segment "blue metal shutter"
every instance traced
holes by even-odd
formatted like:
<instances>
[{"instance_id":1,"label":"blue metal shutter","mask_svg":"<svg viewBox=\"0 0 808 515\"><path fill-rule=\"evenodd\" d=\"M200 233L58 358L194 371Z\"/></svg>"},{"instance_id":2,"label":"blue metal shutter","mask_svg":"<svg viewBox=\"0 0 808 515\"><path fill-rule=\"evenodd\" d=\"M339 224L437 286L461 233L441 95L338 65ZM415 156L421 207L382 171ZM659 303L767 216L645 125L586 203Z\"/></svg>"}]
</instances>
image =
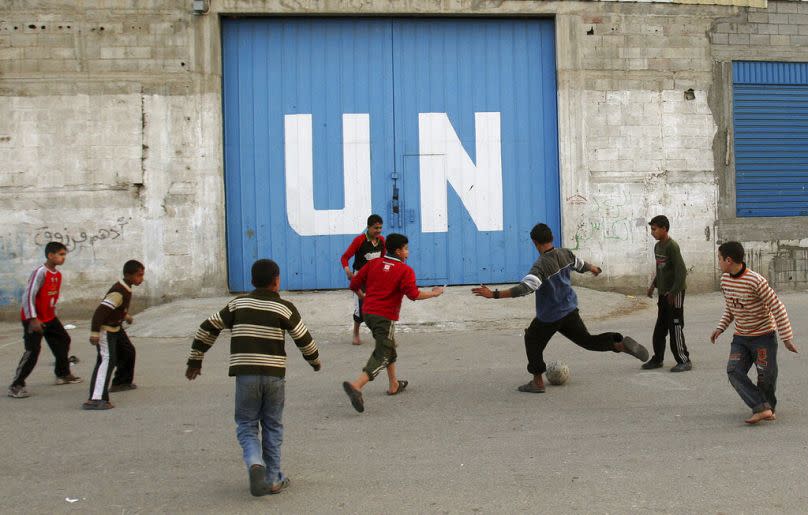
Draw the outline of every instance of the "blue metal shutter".
<instances>
[{"instance_id":1,"label":"blue metal shutter","mask_svg":"<svg viewBox=\"0 0 808 515\"><path fill-rule=\"evenodd\" d=\"M733 106L735 145L736 191L736 217L808 216L808 63L752 62L733 62Z\"/></svg>"}]
</instances>

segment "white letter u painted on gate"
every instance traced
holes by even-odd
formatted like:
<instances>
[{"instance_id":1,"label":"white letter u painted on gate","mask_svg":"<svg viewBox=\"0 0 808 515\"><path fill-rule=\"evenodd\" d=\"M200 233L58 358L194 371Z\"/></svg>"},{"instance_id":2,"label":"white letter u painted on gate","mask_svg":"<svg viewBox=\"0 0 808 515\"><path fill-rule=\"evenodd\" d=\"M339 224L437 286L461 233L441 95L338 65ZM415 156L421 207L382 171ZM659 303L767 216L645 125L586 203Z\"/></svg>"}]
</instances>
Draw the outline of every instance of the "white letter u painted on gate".
<instances>
[{"instance_id":1,"label":"white letter u painted on gate","mask_svg":"<svg viewBox=\"0 0 808 515\"><path fill-rule=\"evenodd\" d=\"M343 114L343 160L344 208L336 210L319 210L314 208L312 129L312 114L285 115L285 160L286 204L289 226L301 236L352 234L365 225L366 218L371 211L371 186L369 113Z\"/></svg>"}]
</instances>

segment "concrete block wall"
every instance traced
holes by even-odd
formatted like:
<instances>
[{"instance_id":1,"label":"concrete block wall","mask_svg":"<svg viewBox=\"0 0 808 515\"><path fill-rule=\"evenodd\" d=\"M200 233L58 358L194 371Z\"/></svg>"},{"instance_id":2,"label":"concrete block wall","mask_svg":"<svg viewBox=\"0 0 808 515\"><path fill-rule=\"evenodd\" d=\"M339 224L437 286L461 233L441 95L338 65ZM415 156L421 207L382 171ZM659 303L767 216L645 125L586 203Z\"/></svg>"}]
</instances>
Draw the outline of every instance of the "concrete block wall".
<instances>
[{"instance_id":1,"label":"concrete block wall","mask_svg":"<svg viewBox=\"0 0 808 515\"><path fill-rule=\"evenodd\" d=\"M13 317L30 270L43 261L42 248L48 240L64 241L70 251L64 268L63 310L88 313L119 274L124 261L131 258L142 260L147 266L146 281L134 296L139 304L150 304L180 296L222 293L226 287L221 156L221 103L207 66L195 66L193 58L199 34L184 2L117 2L48 2L48 6L19 2L0 10L0 216L6 222L0 236L0 312Z\"/></svg>"},{"instance_id":2,"label":"concrete block wall","mask_svg":"<svg viewBox=\"0 0 808 515\"><path fill-rule=\"evenodd\" d=\"M656 214L665 214L672 221L671 234L680 244L689 270L688 284L691 290L713 289L715 277L712 234L717 191L713 170L713 141L717 128L707 97L712 82L709 31L715 11L703 8L622 5L595 13L588 11L566 13L562 22L574 50L565 63L559 59L561 108L571 130L562 136L562 159L570 168L564 174L564 243L610 271L589 284L634 293L645 291L654 271L653 241L646 223Z\"/></svg>"}]
</instances>

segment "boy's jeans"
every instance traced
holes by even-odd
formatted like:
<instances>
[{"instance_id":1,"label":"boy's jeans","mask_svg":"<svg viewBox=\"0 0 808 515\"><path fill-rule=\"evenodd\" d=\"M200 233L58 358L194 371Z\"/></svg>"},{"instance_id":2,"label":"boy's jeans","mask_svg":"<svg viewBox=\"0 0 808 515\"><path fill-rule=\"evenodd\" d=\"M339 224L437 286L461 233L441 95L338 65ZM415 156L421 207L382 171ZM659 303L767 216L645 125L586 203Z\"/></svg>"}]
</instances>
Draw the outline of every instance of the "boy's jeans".
<instances>
[{"instance_id":1,"label":"boy's jeans","mask_svg":"<svg viewBox=\"0 0 808 515\"><path fill-rule=\"evenodd\" d=\"M778 371L776 358L777 348L777 340L774 332L759 336L749 337L734 335L731 345L731 350L727 366L727 373L730 382L743 400L755 413L770 409L774 410L777 402L775 394ZM757 370L757 385L752 382L747 374L753 363Z\"/></svg>"},{"instance_id":2,"label":"boy's jeans","mask_svg":"<svg viewBox=\"0 0 808 515\"><path fill-rule=\"evenodd\" d=\"M235 410L235 419L237 426L237 438L243 450L243 457L248 469L253 465L265 465L267 481L274 485L285 479L280 468L281 455L280 451L283 438L282 414L285 400L285 379L267 375L243 375L236 377ZM259 422L262 429L261 439L259 439Z\"/></svg>"}]
</instances>

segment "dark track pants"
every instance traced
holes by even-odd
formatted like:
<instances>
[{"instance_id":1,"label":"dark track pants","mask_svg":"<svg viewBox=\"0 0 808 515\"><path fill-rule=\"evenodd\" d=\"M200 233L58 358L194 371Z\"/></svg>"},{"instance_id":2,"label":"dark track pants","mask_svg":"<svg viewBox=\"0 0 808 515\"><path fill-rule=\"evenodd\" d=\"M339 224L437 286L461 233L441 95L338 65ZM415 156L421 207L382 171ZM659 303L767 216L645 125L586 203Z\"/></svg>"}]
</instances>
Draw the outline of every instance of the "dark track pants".
<instances>
[{"instance_id":1,"label":"dark track pants","mask_svg":"<svg viewBox=\"0 0 808 515\"><path fill-rule=\"evenodd\" d=\"M57 317L42 325L43 333L29 331L30 322L22 321L24 332L24 345L25 351L19 363L11 386L25 386L25 381L36 365L41 349L41 340L45 339L56 360L54 372L57 377L71 375L68 356L71 338Z\"/></svg>"},{"instance_id":2,"label":"dark track pants","mask_svg":"<svg viewBox=\"0 0 808 515\"><path fill-rule=\"evenodd\" d=\"M112 373L117 361L117 354L118 344L121 339L121 332L111 332L101 331L100 335L99 344L97 347L97 359L90 383L89 400L109 400L109 394L108 390Z\"/></svg>"},{"instance_id":3,"label":"dark track pants","mask_svg":"<svg viewBox=\"0 0 808 515\"><path fill-rule=\"evenodd\" d=\"M117 362L112 383L114 385L132 384L134 379L134 374L136 355L136 350L134 346L123 328L119 332L119 337L117 349Z\"/></svg>"},{"instance_id":4,"label":"dark track pants","mask_svg":"<svg viewBox=\"0 0 808 515\"><path fill-rule=\"evenodd\" d=\"M658 301L658 315L653 334L653 342L654 354L651 360L662 363L664 359L666 343L666 336L669 336L671 352L677 363L685 363L689 361L689 353L685 343L683 330L684 324L683 307L685 291L675 294L673 304L669 303L666 298L660 297Z\"/></svg>"},{"instance_id":5,"label":"dark track pants","mask_svg":"<svg viewBox=\"0 0 808 515\"><path fill-rule=\"evenodd\" d=\"M595 335L590 334L577 309L558 321L552 322L542 322L535 317L525 332L525 345L528 362L527 371L534 375L540 375L546 371L546 365L543 359L543 352L554 333L559 332L577 345L588 350L600 352L612 351L617 352L614 347L615 343L622 341L623 337L620 333L609 332Z\"/></svg>"}]
</instances>

